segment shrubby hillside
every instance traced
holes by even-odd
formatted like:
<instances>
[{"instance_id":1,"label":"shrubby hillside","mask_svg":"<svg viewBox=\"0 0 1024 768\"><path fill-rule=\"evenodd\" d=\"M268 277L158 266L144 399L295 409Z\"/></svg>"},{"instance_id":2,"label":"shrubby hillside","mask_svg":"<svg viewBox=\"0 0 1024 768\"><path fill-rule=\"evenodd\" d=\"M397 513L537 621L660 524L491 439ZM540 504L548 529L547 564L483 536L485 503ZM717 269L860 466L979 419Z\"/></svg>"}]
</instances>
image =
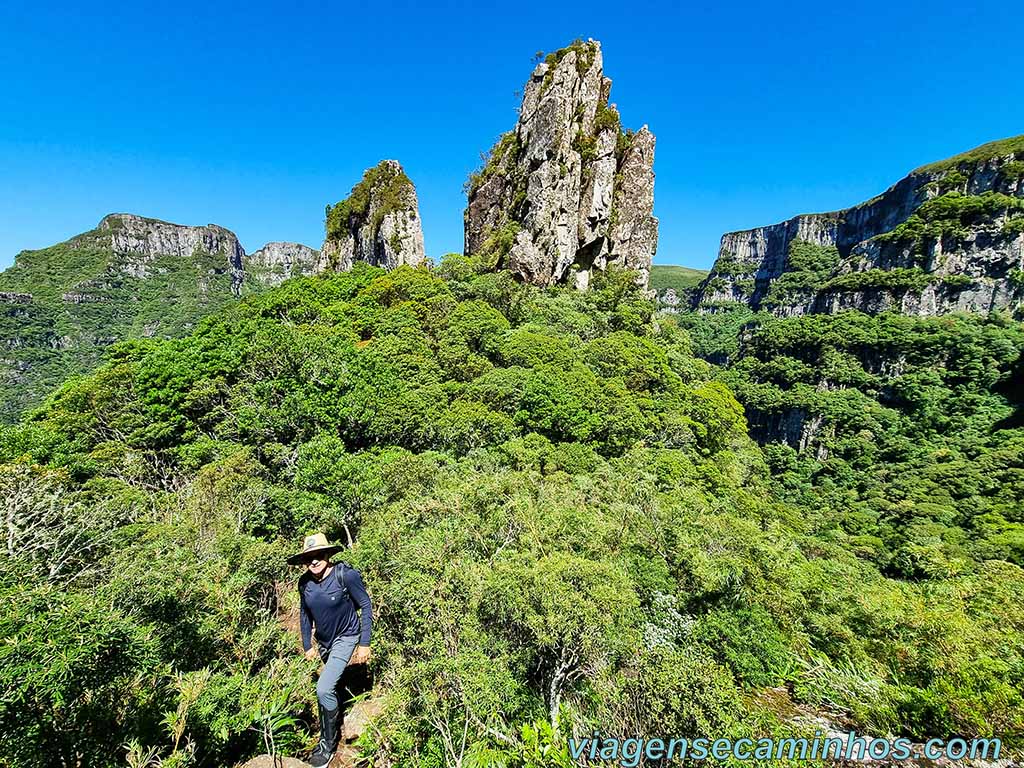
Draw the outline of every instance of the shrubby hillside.
<instances>
[{"instance_id":1,"label":"shrubby hillside","mask_svg":"<svg viewBox=\"0 0 1024 768\"><path fill-rule=\"evenodd\" d=\"M271 243L248 255L232 232L216 225L185 226L129 214L109 214L95 228L49 248L18 253L14 264L0 274L0 422L13 423L71 374L81 374L98 366L108 345L127 338L164 338L184 335L194 329L198 321L244 295L260 291L293 275L307 274L316 269L317 251L295 243Z\"/></svg>"},{"instance_id":2,"label":"shrubby hillside","mask_svg":"<svg viewBox=\"0 0 1024 768\"><path fill-rule=\"evenodd\" d=\"M403 266L390 273L360 263L349 273L295 279L209 316L183 339L121 342L96 372L67 381L25 420L0 432L0 469L9 556L0 561L0 637L0 763L22 766L143 764L229 766L267 747L292 754L309 746L314 669L300 656L293 625L296 575L282 564L299 536L314 528L353 545L346 557L363 571L379 612L373 669L386 709L360 745L375 765L565 766L567 734L733 736L792 732L768 687L809 706L845 712L859 730L915 736L996 735L1018 744L1024 724L1024 574L1018 564L1022 437L1011 389L1019 382L1020 326L1008 320L835 317L782 319L750 330L747 314L656 316L628 272L598 274L589 293L519 284L507 272L483 273L477 259L451 255L436 272ZM828 402L839 413L827 449L817 453L754 443L737 392L751 414L768 414L784 398L830 397L821 372L856 385ZM907 351L901 370L873 370L858 353L881 343ZM740 361L727 371L701 359Z\"/></svg>"}]
</instances>

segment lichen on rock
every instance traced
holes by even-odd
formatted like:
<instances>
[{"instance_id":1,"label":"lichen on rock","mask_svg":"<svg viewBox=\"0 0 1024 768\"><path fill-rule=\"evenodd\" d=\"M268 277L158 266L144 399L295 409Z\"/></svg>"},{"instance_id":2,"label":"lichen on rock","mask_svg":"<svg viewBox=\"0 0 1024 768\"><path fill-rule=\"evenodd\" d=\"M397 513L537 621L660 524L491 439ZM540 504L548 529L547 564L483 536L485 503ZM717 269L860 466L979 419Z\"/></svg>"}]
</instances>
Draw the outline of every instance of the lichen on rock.
<instances>
[{"instance_id":1,"label":"lichen on rock","mask_svg":"<svg viewBox=\"0 0 1024 768\"><path fill-rule=\"evenodd\" d=\"M537 65L525 87L516 128L502 136L467 183L468 203L464 218L466 255L478 257L479 263L509 269L521 280L543 286L567 281L585 289L594 269L603 270L615 265L635 271L637 283L646 287L657 242L658 221L653 215L653 167L655 138L645 126L635 134L623 131L617 108L608 102L612 82L604 76L600 43L578 41L545 57Z\"/></svg>"}]
</instances>

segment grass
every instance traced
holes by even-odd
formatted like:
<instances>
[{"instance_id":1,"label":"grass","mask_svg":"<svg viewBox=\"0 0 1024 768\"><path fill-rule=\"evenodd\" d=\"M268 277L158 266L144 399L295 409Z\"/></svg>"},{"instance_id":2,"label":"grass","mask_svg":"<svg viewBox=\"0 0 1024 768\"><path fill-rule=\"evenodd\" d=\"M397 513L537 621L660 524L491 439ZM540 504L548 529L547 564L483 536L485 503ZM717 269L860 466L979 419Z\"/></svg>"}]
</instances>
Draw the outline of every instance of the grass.
<instances>
[{"instance_id":1,"label":"grass","mask_svg":"<svg viewBox=\"0 0 1024 768\"><path fill-rule=\"evenodd\" d=\"M695 288L708 275L708 271L681 266L671 265L653 265L650 271L650 287L659 292L672 288L678 293Z\"/></svg>"},{"instance_id":2,"label":"grass","mask_svg":"<svg viewBox=\"0 0 1024 768\"><path fill-rule=\"evenodd\" d=\"M919 167L912 173L933 173L956 168L965 164L973 164L997 157L1012 155L1019 157L1024 156L1024 135L1012 137L987 143L968 151L943 160Z\"/></svg>"}]
</instances>

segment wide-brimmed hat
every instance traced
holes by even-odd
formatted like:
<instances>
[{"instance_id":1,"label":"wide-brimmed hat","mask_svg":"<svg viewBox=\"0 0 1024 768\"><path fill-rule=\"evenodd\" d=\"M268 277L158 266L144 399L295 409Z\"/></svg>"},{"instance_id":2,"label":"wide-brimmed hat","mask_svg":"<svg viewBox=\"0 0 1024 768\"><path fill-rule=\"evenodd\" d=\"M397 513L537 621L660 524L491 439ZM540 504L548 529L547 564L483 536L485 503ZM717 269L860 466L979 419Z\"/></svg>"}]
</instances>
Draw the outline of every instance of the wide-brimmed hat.
<instances>
[{"instance_id":1,"label":"wide-brimmed hat","mask_svg":"<svg viewBox=\"0 0 1024 768\"><path fill-rule=\"evenodd\" d=\"M300 564L312 555L316 555L321 559L325 559L342 550L343 546L330 544L324 534L319 532L307 535L304 540L302 551L291 556L287 560L288 564L296 565Z\"/></svg>"}]
</instances>

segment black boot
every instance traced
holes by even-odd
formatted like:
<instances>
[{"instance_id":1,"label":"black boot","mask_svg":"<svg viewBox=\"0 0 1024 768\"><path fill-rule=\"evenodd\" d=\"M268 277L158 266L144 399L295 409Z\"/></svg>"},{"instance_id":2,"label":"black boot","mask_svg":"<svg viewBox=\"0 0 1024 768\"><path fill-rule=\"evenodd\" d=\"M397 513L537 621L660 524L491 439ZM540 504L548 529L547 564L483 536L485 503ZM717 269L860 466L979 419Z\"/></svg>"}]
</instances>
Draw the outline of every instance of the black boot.
<instances>
[{"instance_id":1,"label":"black boot","mask_svg":"<svg viewBox=\"0 0 1024 768\"><path fill-rule=\"evenodd\" d=\"M339 735L338 731L340 711L340 707L328 711L321 703L319 707L320 725L320 741L308 760L309 764L315 768L321 768L329 763L336 749Z\"/></svg>"}]
</instances>

